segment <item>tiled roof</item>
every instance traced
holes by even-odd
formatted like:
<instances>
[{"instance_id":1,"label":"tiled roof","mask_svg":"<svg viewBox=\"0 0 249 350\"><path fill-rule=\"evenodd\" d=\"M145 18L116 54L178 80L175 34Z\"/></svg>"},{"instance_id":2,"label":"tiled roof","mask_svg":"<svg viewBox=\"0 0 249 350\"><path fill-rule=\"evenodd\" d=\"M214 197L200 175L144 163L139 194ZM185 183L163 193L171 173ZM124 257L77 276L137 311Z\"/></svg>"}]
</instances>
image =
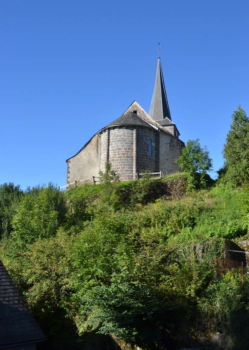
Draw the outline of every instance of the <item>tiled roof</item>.
<instances>
[{"instance_id":1,"label":"tiled roof","mask_svg":"<svg viewBox=\"0 0 249 350\"><path fill-rule=\"evenodd\" d=\"M22 298L15 285L1 261L0 262L0 348L15 345L42 341L46 339L43 333L30 312L27 305Z\"/></svg>"},{"instance_id":2,"label":"tiled roof","mask_svg":"<svg viewBox=\"0 0 249 350\"><path fill-rule=\"evenodd\" d=\"M137 115L144 121L150 125L172 136L172 135L163 128L164 127L160 125L158 121L156 121L153 119L151 117L137 102L138 101L134 101L125 112L124 114L125 114L130 111L137 110ZM168 118L167 119L168 121Z\"/></svg>"},{"instance_id":3,"label":"tiled roof","mask_svg":"<svg viewBox=\"0 0 249 350\"><path fill-rule=\"evenodd\" d=\"M134 101L122 115L122 116L118 118L106 126L102 128L99 132L100 133L105 130L112 127L119 126L144 126L158 129L163 132L173 137L173 135L166 130L164 129L162 125L160 125L162 121L156 121L149 116L147 113L137 102L138 101ZM66 162L77 155L90 143L92 139L96 134L75 154L75 155L67 159ZM173 125L175 125L175 124L171 122L172 121L167 118L164 119L166 120ZM136 115L134 112L135 110L137 113Z\"/></svg>"},{"instance_id":4,"label":"tiled roof","mask_svg":"<svg viewBox=\"0 0 249 350\"><path fill-rule=\"evenodd\" d=\"M171 121L171 120L166 117L167 118L162 119L164 120L158 121L156 122L158 123L162 126L176 125Z\"/></svg>"},{"instance_id":5,"label":"tiled roof","mask_svg":"<svg viewBox=\"0 0 249 350\"><path fill-rule=\"evenodd\" d=\"M138 115L133 112L126 112L120 117L109 124L104 128L104 129L116 126L139 126L152 127L148 123L141 119Z\"/></svg>"}]
</instances>

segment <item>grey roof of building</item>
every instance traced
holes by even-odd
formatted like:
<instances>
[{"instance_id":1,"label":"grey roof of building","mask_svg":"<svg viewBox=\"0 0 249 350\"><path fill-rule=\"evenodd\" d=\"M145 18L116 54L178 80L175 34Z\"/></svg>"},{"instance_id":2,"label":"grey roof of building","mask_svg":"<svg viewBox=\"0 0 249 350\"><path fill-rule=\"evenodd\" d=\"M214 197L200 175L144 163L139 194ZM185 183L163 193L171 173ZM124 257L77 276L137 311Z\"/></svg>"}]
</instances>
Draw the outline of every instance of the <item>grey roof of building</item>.
<instances>
[{"instance_id":1,"label":"grey roof of building","mask_svg":"<svg viewBox=\"0 0 249 350\"><path fill-rule=\"evenodd\" d=\"M153 127L138 116L138 115L133 112L127 112L123 114L123 115L112 122L102 129L105 129L117 126L143 126L152 128Z\"/></svg>"},{"instance_id":2,"label":"grey roof of building","mask_svg":"<svg viewBox=\"0 0 249 350\"><path fill-rule=\"evenodd\" d=\"M150 123L145 121L142 119L136 114L128 111L129 112L126 112L120 117L115 120L106 126L101 129L98 133L100 133L105 130L109 128L115 127L130 126L142 126L150 128L154 128L153 127ZM75 155L67 159L66 162L77 155L78 154L90 143L93 138L97 133L91 137L91 138Z\"/></svg>"},{"instance_id":3,"label":"grey roof of building","mask_svg":"<svg viewBox=\"0 0 249 350\"><path fill-rule=\"evenodd\" d=\"M153 119L157 121L162 120L167 117L171 120L172 120L169 106L164 82L160 58L159 56L158 61L157 68L156 77L153 95L149 114Z\"/></svg>"},{"instance_id":4,"label":"grey roof of building","mask_svg":"<svg viewBox=\"0 0 249 350\"><path fill-rule=\"evenodd\" d=\"M1 261L0 262L0 348L2 348L29 343L34 343L46 340L46 338L30 312L27 305L22 298L15 285Z\"/></svg>"},{"instance_id":5,"label":"grey roof of building","mask_svg":"<svg viewBox=\"0 0 249 350\"><path fill-rule=\"evenodd\" d=\"M66 162L78 155L91 141L95 135L109 128L115 127L130 126L143 126L149 128L154 128L163 132L167 134L172 137L175 137L171 133L164 129L163 126L170 125L175 125L171 120L167 118L167 117L160 121L156 121L150 117L136 101L134 101L123 114L118 118L106 126L104 127L91 137L89 141L73 156L67 159ZM137 114L132 111L137 109ZM141 115L141 110L143 112Z\"/></svg>"},{"instance_id":6,"label":"grey roof of building","mask_svg":"<svg viewBox=\"0 0 249 350\"><path fill-rule=\"evenodd\" d=\"M171 120L166 117L167 118L165 118L162 120L156 122L162 126L166 126L175 125Z\"/></svg>"}]
</instances>

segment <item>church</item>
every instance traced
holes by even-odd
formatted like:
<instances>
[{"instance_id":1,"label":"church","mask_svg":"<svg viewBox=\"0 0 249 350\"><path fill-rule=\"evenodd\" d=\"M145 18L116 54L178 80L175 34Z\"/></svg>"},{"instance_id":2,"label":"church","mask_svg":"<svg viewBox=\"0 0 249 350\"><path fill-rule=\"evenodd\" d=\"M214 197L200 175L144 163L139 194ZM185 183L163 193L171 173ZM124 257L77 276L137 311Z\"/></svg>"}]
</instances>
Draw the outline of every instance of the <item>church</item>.
<instances>
[{"instance_id":1,"label":"church","mask_svg":"<svg viewBox=\"0 0 249 350\"><path fill-rule=\"evenodd\" d=\"M135 100L121 116L100 130L73 156L66 160L67 164L67 184L79 181L92 182L93 176L98 177L100 170L104 172L106 163L110 163L119 176L121 181L132 180L137 179L137 174L144 171L155 172L161 172L165 175L179 171L179 167L175 162L180 155L184 144L179 138L180 134L176 125L172 120L164 82L160 57L158 57L155 85L149 115Z\"/></svg>"}]
</instances>

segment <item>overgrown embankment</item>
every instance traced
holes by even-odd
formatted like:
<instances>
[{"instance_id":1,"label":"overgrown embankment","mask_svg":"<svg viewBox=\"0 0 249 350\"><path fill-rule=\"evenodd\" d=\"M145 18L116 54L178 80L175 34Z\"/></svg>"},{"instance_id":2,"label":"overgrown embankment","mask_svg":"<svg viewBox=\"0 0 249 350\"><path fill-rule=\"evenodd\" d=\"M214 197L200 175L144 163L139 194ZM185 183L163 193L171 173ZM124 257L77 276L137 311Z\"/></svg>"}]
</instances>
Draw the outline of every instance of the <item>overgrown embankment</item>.
<instances>
[{"instance_id":1,"label":"overgrown embankment","mask_svg":"<svg viewBox=\"0 0 249 350\"><path fill-rule=\"evenodd\" d=\"M248 321L249 280L246 274L243 289L241 285L241 270L218 269L217 261L222 261L225 239L247 239L248 221L248 191L239 191L228 186L219 186L186 194L187 184L186 176L173 177L155 181L148 178L132 182L82 186L63 193L52 187L32 189L22 194L13 207L10 232L5 235L1 244L1 257L49 340L46 349L96 349L117 348L118 344L124 349L137 345L144 349L177 349L185 347L215 348L213 334L229 334L230 346L226 340L227 349L248 349L249 340L246 331L238 325Z\"/></svg>"}]
</instances>

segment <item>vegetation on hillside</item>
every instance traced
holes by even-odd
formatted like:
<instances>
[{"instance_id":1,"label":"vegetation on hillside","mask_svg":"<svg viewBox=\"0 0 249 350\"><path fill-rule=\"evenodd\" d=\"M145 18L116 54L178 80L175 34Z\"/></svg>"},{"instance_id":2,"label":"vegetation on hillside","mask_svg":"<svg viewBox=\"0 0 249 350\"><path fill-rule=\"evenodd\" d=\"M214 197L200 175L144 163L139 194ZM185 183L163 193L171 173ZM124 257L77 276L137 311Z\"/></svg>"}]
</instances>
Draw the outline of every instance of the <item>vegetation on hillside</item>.
<instances>
[{"instance_id":1,"label":"vegetation on hillside","mask_svg":"<svg viewBox=\"0 0 249 350\"><path fill-rule=\"evenodd\" d=\"M223 153L225 160L225 164L224 168L226 176L225 177L228 182L233 183L237 186L241 185L249 181L249 119L241 106L239 106L237 110L233 113L232 117L232 121L231 128L227 136L226 143L224 147Z\"/></svg>"},{"instance_id":2,"label":"vegetation on hillside","mask_svg":"<svg viewBox=\"0 0 249 350\"><path fill-rule=\"evenodd\" d=\"M195 140L189 140L186 145L186 147L182 149L182 152L179 158L176 162L179 165L180 169L185 171L188 175L188 190L204 188L207 186L207 172L212 169L212 160L209 156L209 153L206 146L203 149L200 145L199 139Z\"/></svg>"},{"instance_id":3,"label":"vegetation on hillside","mask_svg":"<svg viewBox=\"0 0 249 350\"><path fill-rule=\"evenodd\" d=\"M102 349L112 349L112 345L117 343L125 349L131 349L135 344L143 349L175 349L198 346L204 349L209 338L216 332L229 335L229 349L248 349L249 339L246 328L240 326L249 322L249 278L246 273L242 287L241 268L227 269L223 262L223 253L225 240L248 239L249 188L245 180L240 188L226 176L229 171L222 175L215 184L205 181L211 162L207 151L200 148L198 141L188 143L191 152L191 145L199 149L209 165L193 170L182 167L188 173L165 177L161 180L151 180L148 175L138 181L120 182L109 166L102 175L102 185L86 185L61 192L54 186L38 187L23 192L12 184L4 184L0 189L1 221L1 234L0 257L49 340L47 344L40 344L40 349ZM172 194L183 189L186 194L183 198ZM192 184L203 189L194 190ZM191 175L195 182L189 180Z\"/></svg>"}]
</instances>

